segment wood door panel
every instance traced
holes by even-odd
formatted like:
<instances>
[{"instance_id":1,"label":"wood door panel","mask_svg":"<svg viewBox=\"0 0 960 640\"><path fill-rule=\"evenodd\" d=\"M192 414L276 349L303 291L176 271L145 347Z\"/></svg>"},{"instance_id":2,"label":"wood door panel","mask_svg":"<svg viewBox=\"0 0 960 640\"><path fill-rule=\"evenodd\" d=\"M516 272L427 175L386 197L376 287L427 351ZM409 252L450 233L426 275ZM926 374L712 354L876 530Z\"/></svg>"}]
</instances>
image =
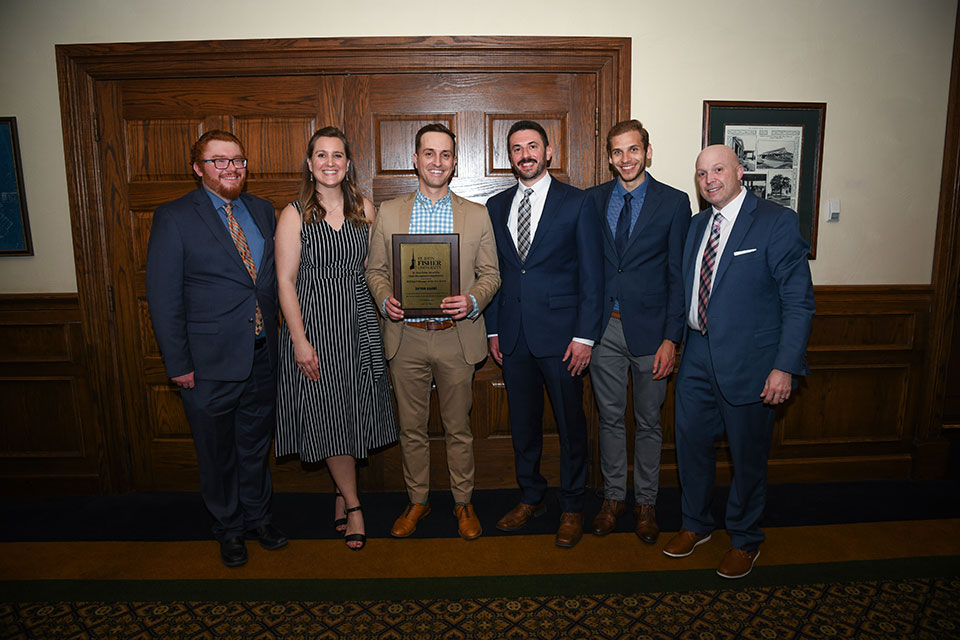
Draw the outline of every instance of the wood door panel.
<instances>
[{"instance_id":1,"label":"wood door panel","mask_svg":"<svg viewBox=\"0 0 960 640\"><path fill-rule=\"evenodd\" d=\"M315 76L276 76L249 78L216 77L193 79L185 78L128 80L123 82L123 118L127 120L177 117L258 116L272 114L295 114L318 117L335 122L339 120L337 102L340 97L335 83L322 82ZM332 89L335 94L328 100L321 100L320 96ZM330 110L318 112L318 108Z\"/></svg>"},{"instance_id":2,"label":"wood door panel","mask_svg":"<svg viewBox=\"0 0 960 640\"><path fill-rule=\"evenodd\" d=\"M625 76L610 76L610 60L629 66L621 41L600 55L590 44L571 56L566 40L546 39L524 53L492 38L481 54L477 39L465 39L463 52L454 53L433 39L380 55L349 40L322 56L293 51L294 59L280 60L270 46L247 59L251 66L240 73L217 53L205 63L193 54L182 64L193 44L177 45L180 58L139 60L140 70L116 61L104 65L89 84L97 128L98 170L108 173L98 182L106 272L114 307L109 323L116 328L118 402L131 422L119 428L130 439L132 486L139 489L195 489L197 481L192 443L177 389L169 385L152 328L145 298L145 264L154 208L197 188L189 161L189 148L202 132L216 127L232 131L243 141L249 161L248 191L271 202L277 211L296 197L306 141L317 127L339 125L350 140L360 187L377 202L417 189L412 164L414 132L426 122L444 121L458 134L459 162L452 186L457 193L480 202L515 183L509 169L504 132L518 118L538 119L547 128L556 153L551 172L560 179L585 187L594 182L596 168L598 104L604 109L603 120L615 121L626 107ZM472 426L477 435L478 486L515 486L506 395L498 367L488 362L477 375ZM360 470L360 484L366 489L403 489L399 449L395 446L374 455ZM284 460L275 467L278 488L329 489L323 468ZM440 416L435 396L429 428L438 465L433 471L438 489L447 486ZM552 411L545 403L545 472L555 481L559 454ZM614 98L598 96L600 82L607 82Z\"/></svg>"}]
</instances>

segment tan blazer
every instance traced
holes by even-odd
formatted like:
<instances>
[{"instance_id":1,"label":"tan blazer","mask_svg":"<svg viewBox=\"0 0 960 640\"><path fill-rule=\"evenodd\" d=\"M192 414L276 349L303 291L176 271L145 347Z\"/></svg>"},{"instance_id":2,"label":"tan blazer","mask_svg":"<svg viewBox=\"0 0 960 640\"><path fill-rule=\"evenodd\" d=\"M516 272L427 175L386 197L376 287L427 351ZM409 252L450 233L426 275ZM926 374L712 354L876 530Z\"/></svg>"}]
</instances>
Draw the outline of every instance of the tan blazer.
<instances>
[{"instance_id":1,"label":"tan blazer","mask_svg":"<svg viewBox=\"0 0 960 640\"><path fill-rule=\"evenodd\" d=\"M500 280L496 246L490 219L485 207L466 200L451 192L453 216L453 231L460 235L460 292L464 295L474 295L480 312L476 317L458 321L456 327L465 360L472 365L485 359L488 350L483 311L499 288ZM416 192L382 203L374 223L367 260L366 277L368 285L378 309L382 309L383 300L393 294L392 251L392 234L408 234ZM397 322L385 317L383 324L383 333L386 359L392 359L398 351L404 329L404 321Z\"/></svg>"}]
</instances>

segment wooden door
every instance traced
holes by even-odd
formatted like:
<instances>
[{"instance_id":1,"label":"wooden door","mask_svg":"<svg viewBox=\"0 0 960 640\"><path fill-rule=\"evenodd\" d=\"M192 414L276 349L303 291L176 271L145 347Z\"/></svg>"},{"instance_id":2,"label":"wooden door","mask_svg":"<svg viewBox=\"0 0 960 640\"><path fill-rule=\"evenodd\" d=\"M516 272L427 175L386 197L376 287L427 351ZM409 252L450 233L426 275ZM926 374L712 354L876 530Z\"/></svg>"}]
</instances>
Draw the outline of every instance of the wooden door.
<instances>
[{"instance_id":1,"label":"wooden door","mask_svg":"<svg viewBox=\"0 0 960 640\"><path fill-rule=\"evenodd\" d=\"M583 188L593 184L597 168L596 108L597 104L596 78L592 75L567 72L513 73L482 73L378 74L347 79L345 94L355 96L349 122L366 189L376 203L416 190L418 182L412 163L416 130L426 124L441 121L457 135L458 165L450 187L456 194L482 204L491 196L517 183L510 169L506 133L517 119L532 119L543 124L554 152L550 168L553 177ZM474 377L474 406L471 416L478 488L516 487L506 395L499 368L489 357ZM429 428L431 443L431 487L448 487L444 440L436 391L432 392ZM546 402L543 472L551 484L559 483L560 447L553 414ZM392 488L401 489L399 448L384 452L387 468L398 470L387 481ZM592 407L591 391L586 390L585 407Z\"/></svg>"},{"instance_id":2,"label":"wooden door","mask_svg":"<svg viewBox=\"0 0 960 640\"><path fill-rule=\"evenodd\" d=\"M152 213L156 206L195 189L188 148L204 131L219 127L233 132L244 142L249 160L248 192L269 200L278 211L296 195L299 169L308 137L320 126L339 125L352 142L362 189L377 202L417 188L411 162L414 132L425 122L443 121L458 134L459 168L452 185L455 192L479 202L513 183L506 151L506 131L517 118L537 119L546 127L556 152L551 170L560 179L584 187L596 182L603 141L596 136L627 113L630 46L620 39L523 39L523 45L508 38L375 39L250 41L124 45L74 45L58 48L72 215L77 246L79 289L88 347L104 365L98 388L104 413L111 418L104 437L127 443L129 461L112 461L115 468L130 468L127 487L142 490L196 490L197 476L192 440L176 387L169 384L153 333L145 298L144 274ZM489 361L477 374L472 422L477 440L478 488L515 486L505 395L498 368ZM360 473L363 489L403 489L397 447L374 455ZM307 473L297 461L273 466L278 490L329 489L326 474ZM543 469L553 482L560 471L555 437L548 440ZM434 488L448 486L442 446L436 448ZM434 400L432 435L440 436L439 412Z\"/></svg>"},{"instance_id":3,"label":"wooden door","mask_svg":"<svg viewBox=\"0 0 960 640\"><path fill-rule=\"evenodd\" d=\"M188 158L191 145L205 130L218 129L233 131L244 143L249 161L248 191L271 201L277 211L297 196L305 142L319 126L341 121L337 99L342 83L339 78L299 77L276 77L265 80L228 78L163 81L138 80L100 83L96 93L102 125L101 160L104 169L104 196L112 218L105 228L116 298L118 334L122 341L117 357L125 384L125 414L135 419L129 426L135 487L142 489L183 489L197 486L194 448L177 387L169 383L151 325L145 294L145 264L153 210L160 204L180 197L198 186ZM279 482L297 484L292 464L281 467L278 475L292 476Z\"/></svg>"}]
</instances>

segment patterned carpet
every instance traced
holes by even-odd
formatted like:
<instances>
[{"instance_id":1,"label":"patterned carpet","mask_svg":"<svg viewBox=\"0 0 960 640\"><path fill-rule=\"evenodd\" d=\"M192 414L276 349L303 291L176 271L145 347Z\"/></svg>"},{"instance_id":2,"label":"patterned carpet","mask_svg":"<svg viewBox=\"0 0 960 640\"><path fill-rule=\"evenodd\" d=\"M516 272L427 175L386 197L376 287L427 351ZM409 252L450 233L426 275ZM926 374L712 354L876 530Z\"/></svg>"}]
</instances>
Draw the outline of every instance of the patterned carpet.
<instances>
[{"instance_id":1,"label":"patterned carpet","mask_svg":"<svg viewBox=\"0 0 960 640\"><path fill-rule=\"evenodd\" d=\"M0 639L342 639L612 639L616 638L755 639L960 639L960 509L958 485L886 484L779 487L770 501L761 558L748 578L732 581L717 577L716 566L730 544L722 529L688 558L668 559L661 550L680 519L668 510L675 496L669 495L660 518L666 532L654 546L639 543L627 518L603 538L587 535L573 550L554 547L552 531L559 516L554 507L522 533L502 534L491 523L514 498L511 494L489 492L475 496L486 533L470 543L456 537L450 506L438 495L430 520L412 538L390 539L386 528L403 496L369 495L368 546L360 553L349 551L324 520L330 504L317 511L317 495L277 496L291 542L285 550L268 552L251 543L249 564L229 570L219 562L216 545L197 524L202 515L184 517L198 502L196 495L142 495L42 500L0 500L5 526L0 528Z\"/></svg>"},{"instance_id":2,"label":"patterned carpet","mask_svg":"<svg viewBox=\"0 0 960 640\"><path fill-rule=\"evenodd\" d=\"M324 602L296 601L257 601L83 602L0 604L0 628L4 639L42 638L59 639L82 638L245 639L254 638L387 640L492 639L640 638L694 638L701 640L744 638L774 639L874 638L935 639L960 637L960 578L877 581L795 586L587 596Z\"/></svg>"}]
</instances>

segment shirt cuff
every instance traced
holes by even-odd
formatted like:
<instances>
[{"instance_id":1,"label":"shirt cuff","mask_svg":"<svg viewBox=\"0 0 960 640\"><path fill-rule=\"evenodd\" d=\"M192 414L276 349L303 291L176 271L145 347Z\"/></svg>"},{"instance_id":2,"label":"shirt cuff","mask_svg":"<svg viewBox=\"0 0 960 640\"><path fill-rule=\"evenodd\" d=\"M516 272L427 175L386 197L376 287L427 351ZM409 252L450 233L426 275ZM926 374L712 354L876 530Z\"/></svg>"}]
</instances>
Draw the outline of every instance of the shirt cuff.
<instances>
[{"instance_id":1,"label":"shirt cuff","mask_svg":"<svg viewBox=\"0 0 960 640\"><path fill-rule=\"evenodd\" d=\"M386 310L386 302L388 298L384 298L381 304L381 312L383 316L383 317L388 318L390 318L389 317Z\"/></svg>"},{"instance_id":2,"label":"shirt cuff","mask_svg":"<svg viewBox=\"0 0 960 640\"><path fill-rule=\"evenodd\" d=\"M593 347L596 341L587 339L575 337L571 341L577 342L583 344L587 346Z\"/></svg>"},{"instance_id":3,"label":"shirt cuff","mask_svg":"<svg viewBox=\"0 0 960 640\"><path fill-rule=\"evenodd\" d=\"M487 337L489 339L494 337L498 337L498 334L494 333L492 334L488 334Z\"/></svg>"},{"instance_id":4,"label":"shirt cuff","mask_svg":"<svg viewBox=\"0 0 960 640\"><path fill-rule=\"evenodd\" d=\"M468 295L471 300L473 304L473 308L470 313L465 317L472 319L479 315L479 310L477 301L474 295L468 293Z\"/></svg>"}]
</instances>

